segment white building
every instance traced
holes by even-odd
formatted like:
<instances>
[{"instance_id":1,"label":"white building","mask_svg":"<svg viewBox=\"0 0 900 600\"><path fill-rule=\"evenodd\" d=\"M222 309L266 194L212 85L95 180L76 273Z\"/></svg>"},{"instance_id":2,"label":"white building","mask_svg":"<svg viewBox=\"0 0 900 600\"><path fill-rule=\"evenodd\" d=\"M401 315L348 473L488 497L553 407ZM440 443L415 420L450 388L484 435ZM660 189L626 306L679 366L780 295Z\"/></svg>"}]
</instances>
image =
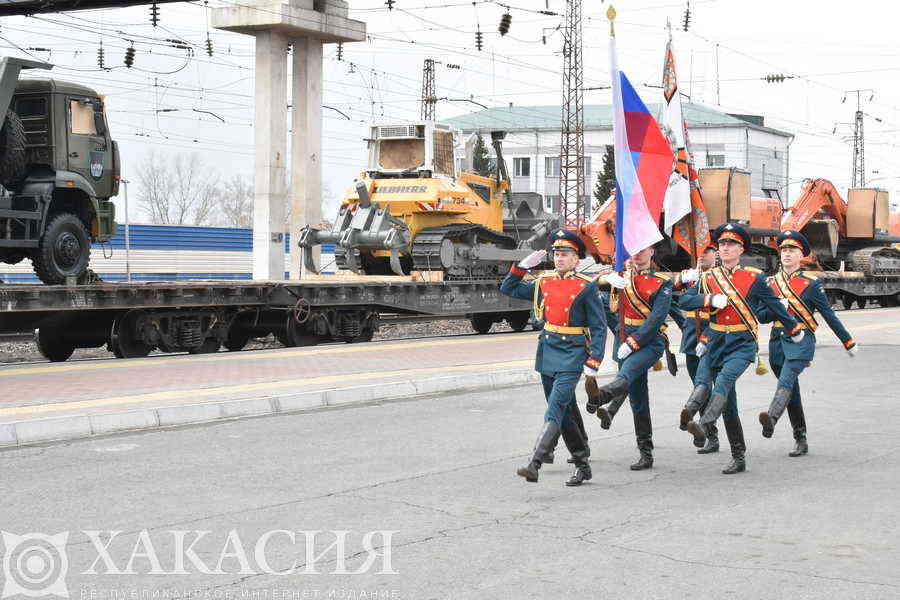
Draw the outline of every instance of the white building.
<instances>
[{"instance_id":1,"label":"white building","mask_svg":"<svg viewBox=\"0 0 900 600\"><path fill-rule=\"evenodd\" d=\"M691 147L697 167L735 167L752 171L752 195L765 195L764 189L775 189L786 199L786 184L789 180L789 149L794 135L765 126L762 116L728 114L712 108L686 102L683 107ZM490 148L489 131L502 130L507 132L503 148L514 192L534 192L543 195L547 211L558 212L559 160L561 137L561 108L557 106L511 106L484 110L442 121L457 127L465 134L479 132L484 135L486 145ZM584 107L584 130L586 194L590 195L602 167L602 160L606 145L612 145L612 105L589 105ZM655 115L660 106L652 104L647 107Z\"/></svg>"}]
</instances>

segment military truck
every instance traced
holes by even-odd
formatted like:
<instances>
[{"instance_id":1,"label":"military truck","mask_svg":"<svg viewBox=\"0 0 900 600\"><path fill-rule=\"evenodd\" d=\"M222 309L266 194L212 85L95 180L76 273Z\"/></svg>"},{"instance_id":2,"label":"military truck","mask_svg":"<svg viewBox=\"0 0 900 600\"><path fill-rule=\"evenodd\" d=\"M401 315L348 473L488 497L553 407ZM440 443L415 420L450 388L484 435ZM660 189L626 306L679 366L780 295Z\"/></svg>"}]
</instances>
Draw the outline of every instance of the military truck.
<instances>
[{"instance_id":1,"label":"military truck","mask_svg":"<svg viewBox=\"0 0 900 600\"><path fill-rule=\"evenodd\" d=\"M86 283L92 242L106 242L115 232L115 209L111 199L118 194L120 162L117 144L110 137L102 98L91 88L51 79L18 79L21 69L51 69L52 64L7 57L0 60L0 115L5 115L0 136L0 260L11 265L30 258L40 280L50 285Z\"/></svg>"}]
</instances>

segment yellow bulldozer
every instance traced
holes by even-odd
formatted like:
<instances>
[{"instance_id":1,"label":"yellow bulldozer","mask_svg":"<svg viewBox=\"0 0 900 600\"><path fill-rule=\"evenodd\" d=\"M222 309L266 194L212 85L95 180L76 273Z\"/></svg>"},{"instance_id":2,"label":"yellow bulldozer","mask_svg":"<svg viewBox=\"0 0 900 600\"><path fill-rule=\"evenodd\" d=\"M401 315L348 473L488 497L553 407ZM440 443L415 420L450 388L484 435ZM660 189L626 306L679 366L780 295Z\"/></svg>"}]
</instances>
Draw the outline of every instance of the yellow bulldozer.
<instances>
[{"instance_id":1,"label":"yellow bulldozer","mask_svg":"<svg viewBox=\"0 0 900 600\"><path fill-rule=\"evenodd\" d=\"M491 139L498 161L495 176L487 177L465 171L457 173L455 157L455 132L448 126L431 121L372 126L368 141L368 167L345 194L333 227L327 231L308 227L300 234L299 245L303 248L307 269L315 270L309 249L324 243L335 243L335 258L338 268L369 275L406 275L414 271L441 271L445 279L491 279L504 275L511 263L527 255L540 237L553 227L549 222L536 225L539 230L524 243L503 231L504 208L510 184L502 156L503 132L491 132Z\"/></svg>"}]
</instances>

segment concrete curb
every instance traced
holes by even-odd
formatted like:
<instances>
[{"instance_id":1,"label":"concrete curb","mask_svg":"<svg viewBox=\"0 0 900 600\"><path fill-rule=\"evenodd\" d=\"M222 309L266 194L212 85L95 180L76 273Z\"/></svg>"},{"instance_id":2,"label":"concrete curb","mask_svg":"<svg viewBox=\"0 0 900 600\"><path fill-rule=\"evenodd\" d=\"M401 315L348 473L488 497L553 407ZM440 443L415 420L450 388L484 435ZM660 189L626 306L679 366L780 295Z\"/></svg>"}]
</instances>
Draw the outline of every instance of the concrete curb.
<instances>
[{"instance_id":1,"label":"concrete curb","mask_svg":"<svg viewBox=\"0 0 900 600\"><path fill-rule=\"evenodd\" d=\"M150 431L173 427L277 414L294 414L318 409L368 404L381 401L403 399L445 393L453 393L502 389L540 382L540 375L529 368L510 371L499 371L431 378L419 381L396 381L344 388L234 400L135 410L93 415L74 415L61 417L25 420L0 425L0 448L21 447L50 442L75 440L131 431ZM614 370L604 370L600 376L614 375Z\"/></svg>"}]
</instances>

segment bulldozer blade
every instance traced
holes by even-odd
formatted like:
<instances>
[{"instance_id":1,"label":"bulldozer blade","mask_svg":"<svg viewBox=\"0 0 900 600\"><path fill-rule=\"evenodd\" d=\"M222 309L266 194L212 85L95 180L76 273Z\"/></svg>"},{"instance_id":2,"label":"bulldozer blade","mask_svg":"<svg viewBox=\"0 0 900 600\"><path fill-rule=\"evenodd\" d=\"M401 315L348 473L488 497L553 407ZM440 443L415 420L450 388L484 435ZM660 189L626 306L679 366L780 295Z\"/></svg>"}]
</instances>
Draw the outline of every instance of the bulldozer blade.
<instances>
[{"instance_id":1,"label":"bulldozer blade","mask_svg":"<svg viewBox=\"0 0 900 600\"><path fill-rule=\"evenodd\" d=\"M399 250L398 248L392 248L390 256L390 265L392 270L396 275L403 276L405 275L402 268L400 261Z\"/></svg>"},{"instance_id":2,"label":"bulldozer blade","mask_svg":"<svg viewBox=\"0 0 900 600\"><path fill-rule=\"evenodd\" d=\"M302 248L301 250L303 254L303 259L306 270L311 273L318 275L319 271L316 267L313 256L312 248Z\"/></svg>"}]
</instances>

